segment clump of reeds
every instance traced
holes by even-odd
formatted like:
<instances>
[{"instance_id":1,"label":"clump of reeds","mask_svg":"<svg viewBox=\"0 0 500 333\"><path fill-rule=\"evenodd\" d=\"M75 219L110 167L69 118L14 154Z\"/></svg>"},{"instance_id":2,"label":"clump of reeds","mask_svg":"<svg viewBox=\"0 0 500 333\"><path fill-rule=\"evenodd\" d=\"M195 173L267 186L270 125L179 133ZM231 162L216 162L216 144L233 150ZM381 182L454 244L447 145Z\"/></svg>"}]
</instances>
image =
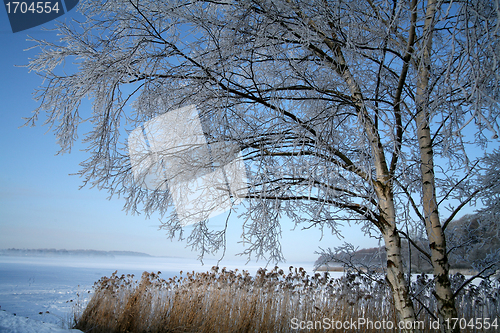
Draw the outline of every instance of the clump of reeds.
<instances>
[{"instance_id":1,"label":"clump of reeds","mask_svg":"<svg viewBox=\"0 0 500 333\"><path fill-rule=\"evenodd\" d=\"M303 321L313 321L328 317L331 320L349 320L353 318L370 316L374 318L394 316L389 297L373 298L373 294L389 293L382 281L375 283L364 281L358 276L348 275L340 279L333 279L326 273L309 276L304 269L290 267L287 273L277 267L270 271L261 268L254 278L246 271L220 269L214 266L210 272L202 273L190 273L165 280L160 277L160 273L144 273L138 282L130 275L104 277L95 284L93 296L78 321L77 328L88 332L291 332L291 319L296 318Z\"/></svg>"},{"instance_id":2,"label":"clump of reeds","mask_svg":"<svg viewBox=\"0 0 500 333\"><path fill-rule=\"evenodd\" d=\"M304 269L290 267L287 273L277 267L269 271L261 268L254 277L246 271L220 269L214 266L211 271L204 273L189 273L165 280L160 277L160 273L150 273L144 272L140 280L134 280L133 275L119 276L115 273L96 282L93 295L78 321L76 327L86 332L225 332L298 332L292 325L293 318L306 322L323 321L326 317L330 323L338 321L357 321L359 317L372 322L383 320L397 323L389 288L383 279L371 279L363 275L348 273L337 279L330 278L328 272L309 276ZM432 319L432 300L428 291L430 283L426 277L422 277L413 285L419 305L429 307L427 311L419 310L419 320L427 322ZM459 295L460 315L478 315L473 311L466 310L477 305L477 299L465 288ZM384 330L364 327L363 332L380 332ZM308 332L325 331L322 329L312 329ZM423 332L431 332L430 326Z\"/></svg>"}]
</instances>

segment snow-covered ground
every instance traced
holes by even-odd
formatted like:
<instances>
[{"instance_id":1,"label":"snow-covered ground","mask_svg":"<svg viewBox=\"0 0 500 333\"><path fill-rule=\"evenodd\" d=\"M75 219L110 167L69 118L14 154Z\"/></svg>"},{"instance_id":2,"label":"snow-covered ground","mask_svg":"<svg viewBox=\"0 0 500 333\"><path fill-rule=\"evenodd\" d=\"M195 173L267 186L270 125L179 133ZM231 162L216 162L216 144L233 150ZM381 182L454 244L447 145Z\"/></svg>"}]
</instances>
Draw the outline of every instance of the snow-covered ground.
<instances>
[{"instance_id":1,"label":"snow-covered ground","mask_svg":"<svg viewBox=\"0 0 500 333\"><path fill-rule=\"evenodd\" d=\"M78 311L84 307L90 297L93 284L103 276L109 276L117 269L119 274L134 274L139 278L144 271L161 271L163 279L179 275L179 271L207 271L217 264L217 260L206 260L203 266L195 259L152 257L119 256L111 257L90 257L68 256L46 257L28 257L0 256L0 311L0 333L7 332L17 332L21 333L34 332L80 332L76 330L68 330L72 323L73 313ZM247 270L253 275L262 264L235 262L224 261L219 266L231 269L237 268ZM287 263L282 265L286 271L289 265L305 267L308 273L312 272L312 264L305 265L300 263Z\"/></svg>"},{"instance_id":2,"label":"snow-covered ground","mask_svg":"<svg viewBox=\"0 0 500 333\"><path fill-rule=\"evenodd\" d=\"M0 333L71 333L82 333L82 331L74 329L64 329L55 324L42 322L37 320L31 319L27 317L14 316L14 315L5 311L0 311Z\"/></svg>"}]
</instances>

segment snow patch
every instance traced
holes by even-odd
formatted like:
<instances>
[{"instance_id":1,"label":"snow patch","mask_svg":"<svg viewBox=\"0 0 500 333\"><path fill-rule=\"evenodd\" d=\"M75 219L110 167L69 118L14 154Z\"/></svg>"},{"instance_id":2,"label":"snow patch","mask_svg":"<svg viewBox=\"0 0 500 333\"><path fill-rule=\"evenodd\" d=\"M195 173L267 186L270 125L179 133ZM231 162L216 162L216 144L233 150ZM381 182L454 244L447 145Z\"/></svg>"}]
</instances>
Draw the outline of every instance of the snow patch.
<instances>
[{"instance_id":1,"label":"snow patch","mask_svg":"<svg viewBox=\"0 0 500 333\"><path fill-rule=\"evenodd\" d=\"M82 331L75 329L63 329L54 324L42 322L25 317L17 316L2 310L0 313L0 333L67 333L71 332L74 333L83 333Z\"/></svg>"}]
</instances>

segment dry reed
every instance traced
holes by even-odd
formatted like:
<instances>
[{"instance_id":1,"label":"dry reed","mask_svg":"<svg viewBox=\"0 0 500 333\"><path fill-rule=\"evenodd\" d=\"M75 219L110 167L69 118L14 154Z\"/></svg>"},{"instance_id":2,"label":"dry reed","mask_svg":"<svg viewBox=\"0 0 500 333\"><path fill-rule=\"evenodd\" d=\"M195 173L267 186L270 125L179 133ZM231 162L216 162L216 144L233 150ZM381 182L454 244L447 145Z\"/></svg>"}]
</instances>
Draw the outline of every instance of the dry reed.
<instances>
[{"instance_id":1,"label":"dry reed","mask_svg":"<svg viewBox=\"0 0 500 333\"><path fill-rule=\"evenodd\" d=\"M330 278L327 272L310 276L301 268L290 267L287 273L277 267L270 271L261 268L253 278L247 271L233 271L215 267L208 273L190 273L165 280L160 277L160 273L144 273L138 282L130 275L104 277L95 284L93 296L77 322L76 327L86 332L137 332L294 332L298 331L292 324L292 319L313 323L321 321L321 328L306 330L311 332L325 331L325 317L329 323L356 321L360 318L373 322L382 320L396 322L390 291L384 280L372 280L360 275L347 273L341 278L336 279ZM477 303L481 292L464 289L457 298L461 315L469 317L477 316L478 304L483 314L498 315L498 305L489 296L489 303ZM432 281L423 276L413 286L418 298L417 304L430 306L431 312L418 307L419 319L426 323L424 332L433 332L427 324L432 318L432 300L430 296ZM334 330L348 332L378 332L385 331L374 327Z\"/></svg>"}]
</instances>

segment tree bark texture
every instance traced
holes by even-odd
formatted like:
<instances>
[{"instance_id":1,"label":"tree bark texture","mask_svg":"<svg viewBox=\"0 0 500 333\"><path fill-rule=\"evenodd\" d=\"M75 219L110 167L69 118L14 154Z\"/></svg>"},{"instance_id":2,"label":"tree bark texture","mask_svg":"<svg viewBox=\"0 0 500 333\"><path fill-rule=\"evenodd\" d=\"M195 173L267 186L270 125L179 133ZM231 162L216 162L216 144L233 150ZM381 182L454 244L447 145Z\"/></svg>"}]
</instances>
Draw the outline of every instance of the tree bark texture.
<instances>
[{"instance_id":1,"label":"tree bark texture","mask_svg":"<svg viewBox=\"0 0 500 333\"><path fill-rule=\"evenodd\" d=\"M431 54L432 46L432 30L433 22L436 11L436 1L428 1L423 38L425 43L419 69L419 74L417 86L417 112L416 121L421 163L420 167L422 179L422 199L426 231L428 238L435 281L435 288L434 295L437 301L439 317L442 323L447 319L457 318L457 312L449 278L449 264L447 255L445 235L440 222L436 192L433 146L429 121L430 117L427 105L429 101L428 96ZM458 328L454 330L443 326L442 330L446 332L459 332Z\"/></svg>"},{"instance_id":2,"label":"tree bark texture","mask_svg":"<svg viewBox=\"0 0 500 333\"><path fill-rule=\"evenodd\" d=\"M387 274L386 278L392 290L395 309L399 320L406 323L411 322L410 329L404 329L403 332L419 332L415 328L416 317L412 300L411 299L408 284L404 276L404 269L401 251L401 240L396 225L396 216L393 191L393 184L378 131L373 121L369 115L363 102L364 99L360 88L354 77L351 73L340 50L337 48L337 60L340 68L339 72L349 87L350 89L352 98L357 108L359 118L363 125L367 137L369 141L376 171L376 179L371 180L376 192L379 204L380 218L377 225L383 236L387 255Z\"/></svg>"}]
</instances>

